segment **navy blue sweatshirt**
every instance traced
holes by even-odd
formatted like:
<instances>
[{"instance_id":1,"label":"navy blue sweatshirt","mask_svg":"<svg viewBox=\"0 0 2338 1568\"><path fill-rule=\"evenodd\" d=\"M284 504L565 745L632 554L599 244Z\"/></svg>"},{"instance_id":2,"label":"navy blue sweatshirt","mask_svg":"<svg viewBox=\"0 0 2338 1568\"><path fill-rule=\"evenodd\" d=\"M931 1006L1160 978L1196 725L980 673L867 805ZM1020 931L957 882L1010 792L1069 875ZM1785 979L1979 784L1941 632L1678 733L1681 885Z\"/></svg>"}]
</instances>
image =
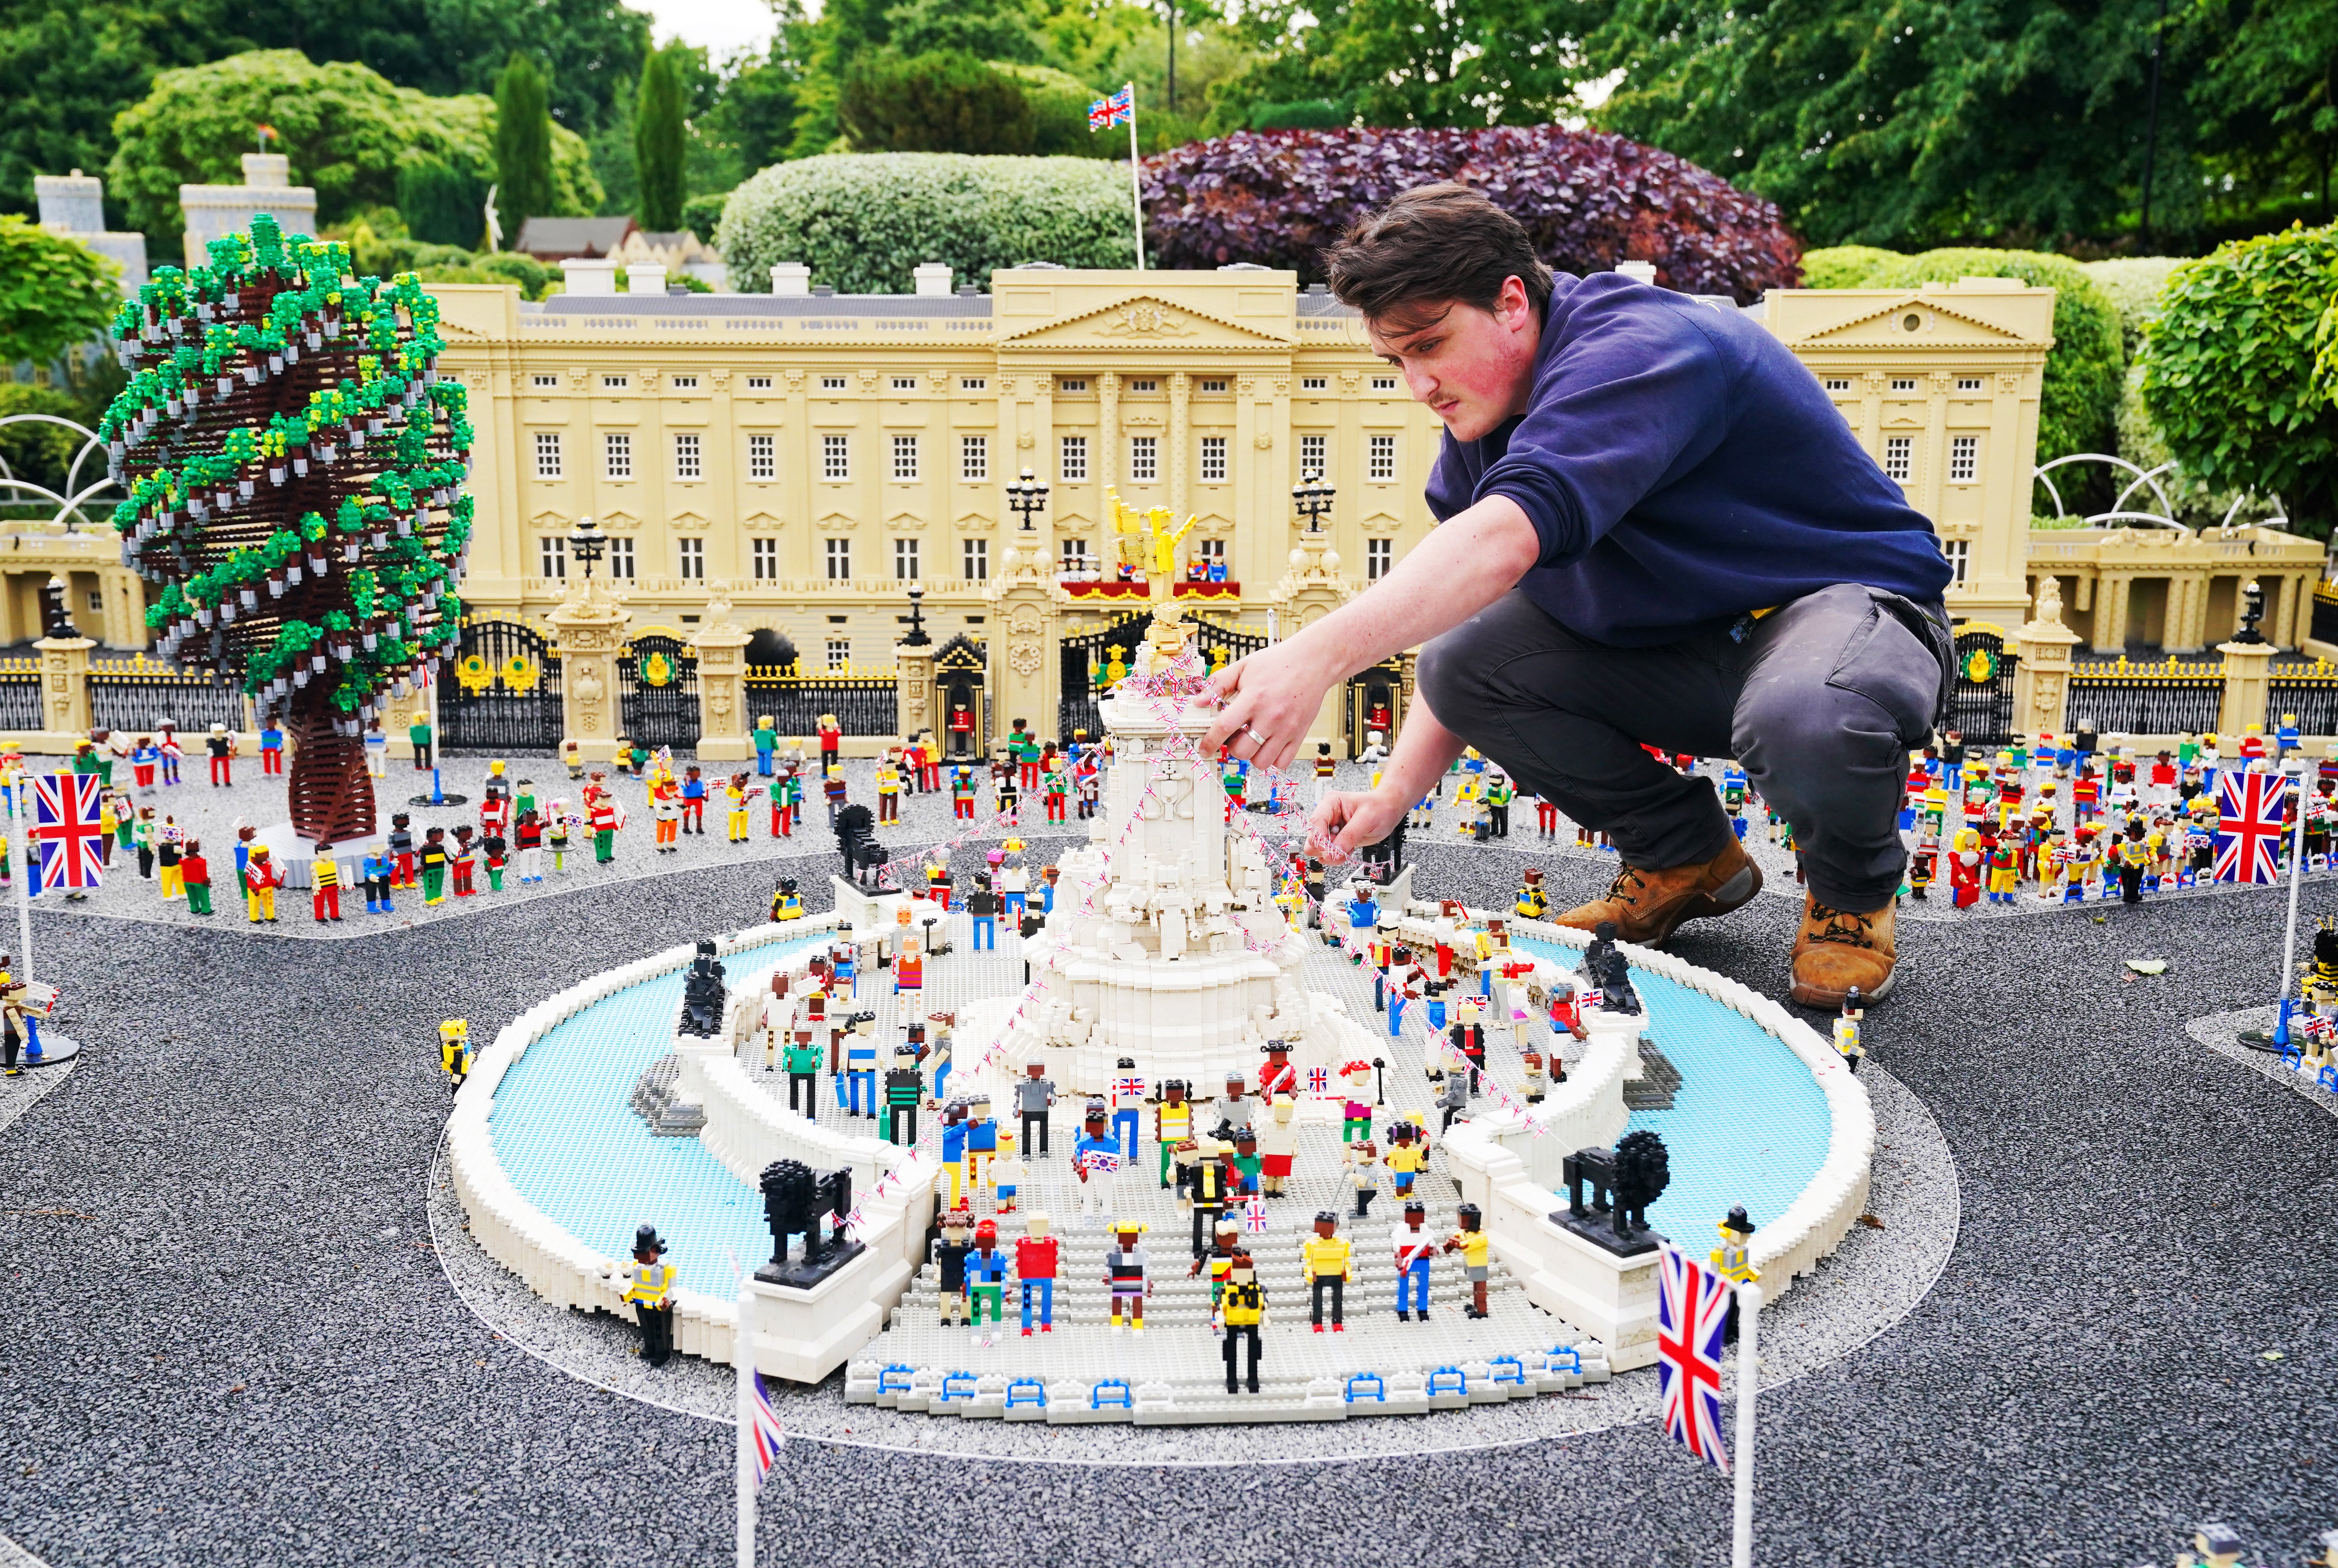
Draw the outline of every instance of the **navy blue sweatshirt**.
<instances>
[{"instance_id":1,"label":"navy blue sweatshirt","mask_svg":"<svg viewBox=\"0 0 2338 1568\"><path fill-rule=\"evenodd\" d=\"M1475 443L1446 436L1426 497L1440 522L1490 495L1508 495L1532 519L1542 548L1519 587L1557 621L1582 635L1618 647L1665 644L1837 583L1860 583L1924 603L1940 598L1951 573L1928 520L1907 505L1806 368L1759 322L1611 273L1557 279L1537 350L1528 409Z\"/></svg>"}]
</instances>

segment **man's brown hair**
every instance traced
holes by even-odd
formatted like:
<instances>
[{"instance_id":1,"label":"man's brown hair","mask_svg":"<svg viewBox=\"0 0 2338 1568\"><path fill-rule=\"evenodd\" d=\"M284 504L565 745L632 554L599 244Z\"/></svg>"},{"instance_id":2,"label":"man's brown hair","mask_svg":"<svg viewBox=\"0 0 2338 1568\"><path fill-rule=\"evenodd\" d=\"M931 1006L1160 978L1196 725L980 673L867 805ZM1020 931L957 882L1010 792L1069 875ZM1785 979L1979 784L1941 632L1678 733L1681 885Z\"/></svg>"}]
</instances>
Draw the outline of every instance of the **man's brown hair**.
<instances>
[{"instance_id":1,"label":"man's brown hair","mask_svg":"<svg viewBox=\"0 0 2338 1568\"><path fill-rule=\"evenodd\" d=\"M1326 257L1329 285L1337 298L1384 329L1409 332L1434 324L1455 301L1489 311L1496 308L1505 280L1518 276L1538 314L1552 293L1552 271L1537 258L1525 227L1477 190L1452 181L1407 190L1378 211L1352 224Z\"/></svg>"}]
</instances>

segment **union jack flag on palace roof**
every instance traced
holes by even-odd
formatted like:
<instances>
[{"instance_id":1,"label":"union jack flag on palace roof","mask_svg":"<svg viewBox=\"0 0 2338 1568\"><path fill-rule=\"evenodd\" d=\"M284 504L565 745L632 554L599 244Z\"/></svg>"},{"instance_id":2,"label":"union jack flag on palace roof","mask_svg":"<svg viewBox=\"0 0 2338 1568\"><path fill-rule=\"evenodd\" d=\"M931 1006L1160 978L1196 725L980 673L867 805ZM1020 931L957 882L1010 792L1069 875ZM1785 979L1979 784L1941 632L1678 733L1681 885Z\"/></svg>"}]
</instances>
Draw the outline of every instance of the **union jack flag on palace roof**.
<instances>
[{"instance_id":1,"label":"union jack flag on palace roof","mask_svg":"<svg viewBox=\"0 0 2338 1568\"><path fill-rule=\"evenodd\" d=\"M103 863L99 780L94 774L45 774L31 778L35 818L29 832L38 858L39 887L94 888L100 885Z\"/></svg>"},{"instance_id":2,"label":"union jack flag on palace roof","mask_svg":"<svg viewBox=\"0 0 2338 1568\"><path fill-rule=\"evenodd\" d=\"M1133 83L1129 83L1105 98L1091 102L1088 112L1092 132L1107 129L1131 122L1134 117Z\"/></svg>"},{"instance_id":3,"label":"union jack flag on palace roof","mask_svg":"<svg viewBox=\"0 0 2338 1568\"><path fill-rule=\"evenodd\" d=\"M1727 1277L1699 1264L1668 1243L1661 1246L1658 1262L1659 1302L1657 1363L1660 1383L1660 1418L1665 1436L1725 1475L1729 1470L1729 1455L1721 1421L1723 1344L1734 1286Z\"/></svg>"},{"instance_id":4,"label":"union jack flag on palace roof","mask_svg":"<svg viewBox=\"0 0 2338 1568\"><path fill-rule=\"evenodd\" d=\"M2216 779L2218 822L2215 836L2215 880L2269 885L2278 881L2278 847L2288 818L2284 779L2276 774L2221 769Z\"/></svg>"}]
</instances>

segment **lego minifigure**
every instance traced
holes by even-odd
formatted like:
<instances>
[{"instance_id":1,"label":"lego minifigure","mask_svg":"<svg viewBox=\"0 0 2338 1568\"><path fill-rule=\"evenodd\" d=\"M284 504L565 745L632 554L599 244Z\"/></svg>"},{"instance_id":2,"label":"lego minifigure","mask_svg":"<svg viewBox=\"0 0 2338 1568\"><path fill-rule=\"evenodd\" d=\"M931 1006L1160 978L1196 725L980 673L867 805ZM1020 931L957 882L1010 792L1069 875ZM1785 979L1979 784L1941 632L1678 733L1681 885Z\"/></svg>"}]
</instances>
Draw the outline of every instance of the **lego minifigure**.
<instances>
[{"instance_id":1,"label":"lego minifigure","mask_svg":"<svg viewBox=\"0 0 2338 1568\"><path fill-rule=\"evenodd\" d=\"M474 845L474 830L467 824L458 824L454 830L455 845L448 857L448 865L453 879L453 894L458 897L473 897L476 891L473 879L476 856Z\"/></svg>"},{"instance_id":2,"label":"lego minifigure","mask_svg":"<svg viewBox=\"0 0 2338 1568\"><path fill-rule=\"evenodd\" d=\"M473 1057L467 1034L467 1021L459 1018L445 1020L439 1027L439 1066L449 1077L450 1095L458 1094L471 1067Z\"/></svg>"},{"instance_id":3,"label":"lego minifigure","mask_svg":"<svg viewBox=\"0 0 2338 1568\"><path fill-rule=\"evenodd\" d=\"M998 1135L998 1154L989 1164L988 1172L996 1211L1003 1215L1017 1212L1020 1190L1029 1175L1029 1167L1019 1152L1017 1139L1013 1132L1001 1129Z\"/></svg>"},{"instance_id":4,"label":"lego minifigure","mask_svg":"<svg viewBox=\"0 0 2338 1568\"><path fill-rule=\"evenodd\" d=\"M784 922L803 918L802 901L796 880L791 877L780 877L772 894L771 918L772 922Z\"/></svg>"},{"instance_id":5,"label":"lego minifigure","mask_svg":"<svg viewBox=\"0 0 2338 1568\"><path fill-rule=\"evenodd\" d=\"M605 776L596 770L584 796L587 822L592 833L595 863L601 865L613 864L614 836L622 825L622 813L614 798L603 782Z\"/></svg>"},{"instance_id":6,"label":"lego minifigure","mask_svg":"<svg viewBox=\"0 0 2338 1568\"><path fill-rule=\"evenodd\" d=\"M1408 1199L1403 1205L1403 1223L1392 1231L1393 1263L1397 1279L1396 1306L1399 1321L1410 1321L1415 1309L1423 1322L1429 1319L1431 1259L1439 1248L1439 1240L1425 1229L1426 1205L1419 1199ZM1409 1295L1413 1306L1408 1308Z\"/></svg>"},{"instance_id":7,"label":"lego minifigure","mask_svg":"<svg viewBox=\"0 0 2338 1568\"><path fill-rule=\"evenodd\" d=\"M360 861L359 872L366 894L368 913L380 914L396 912L391 901L393 863L385 846L375 844L368 848Z\"/></svg>"},{"instance_id":8,"label":"lego minifigure","mask_svg":"<svg viewBox=\"0 0 2338 1568\"><path fill-rule=\"evenodd\" d=\"M1237 1249L1240 1227L1231 1216L1223 1216L1216 1221L1211 1250L1192 1259L1188 1272L1188 1279L1198 1277L1205 1267L1209 1269L1211 1299L1213 1311L1223 1288L1233 1253Z\"/></svg>"},{"instance_id":9,"label":"lego minifigure","mask_svg":"<svg viewBox=\"0 0 2338 1568\"><path fill-rule=\"evenodd\" d=\"M1115 1228L1115 1245L1105 1252L1104 1279L1110 1289L1110 1332L1119 1333L1125 1315L1133 1332L1143 1333L1144 1303L1152 1289L1148 1278L1149 1254L1137 1241L1145 1228L1133 1220L1118 1222Z\"/></svg>"},{"instance_id":10,"label":"lego minifigure","mask_svg":"<svg viewBox=\"0 0 2338 1568\"><path fill-rule=\"evenodd\" d=\"M930 1244L929 1254L938 1269L938 1312L942 1321L953 1325L967 1315L968 1259L974 1250L970 1237L974 1228L971 1210L961 1205L949 1208L940 1218L940 1235Z\"/></svg>"},{"instance_id":11,"label":"lego minifigure","mask_svg":"<svg viewBox=\"0 0 2338 1568\"><path fill-rule=\"evenodd\" d=\"M1263 1161L1256 1131L1247 1126L1231 1129L1223 1123L1217 1132L1223 1145L1229 1141L1228 1135L1231 1131L1231 1148L1223 1157L1232 1168L1230 1191L1236 1196L1252 1197L1260 1195Z\"/></svg>"},{"instance_id":12,"label":"lego minifigure","mask_svg":"<svg viewBox=\"0 0 2338 1568\"><path fill-rule=\"evenodd\" d=\"M970 919L972 934L971 946L973 951L996 950L997 922L1001 902L999 896L992 890L990 876L978 871L974 877L974 885L965 897L965 906Z\"/></svg>"},{"instance_id":13,"label":"lego minifigure","mask_svg":"<svg viewBox=\"0 0 2338 1568\"><path fill-rule=\"evenodd\" d=\"M1182 1080L1171 1079L1161 1084L1162 1098L1154 1108L1154 1135L1158 1149L1158 1174L1160 1190L1168 1191L1172 1186L1172 1169L1176 1150L1190 1138L1193 1125L1193 1109L1185 1099L1186 1085Z\"/></svg>"},{"instance_id":14,"label":"lego minifigure","mask_svg":"<svg viewBox=\"0 0 2338 1568\"><path fill-rule=\"evenodd\" d=\"M276 923L275 894L285 883L285 873L273 863L269 846L257 844L252 847L243 875L249 923Z\"/></svg>"},{"instance_id":15,"label":"lego minifigure","mask_svg":"<svg viewBox=\"0 0 2338 1568\"><path fill-rule=\"evenodd\" d=\"M848 1116L878 1117L877 1073L878 1055L873 1035L875 1014L864 1012L852 1014L844 1051L845 1106ZM988 1115L987 1102L980 1107L983 1116Z\"/></svg>"},{"instance_id":16,"label":"lego minifigure","mask_svg":"<svg viewBox=\"0 0 2338 1568\"><path fill-rule=\"evenodd\" d=\"M1251 1126L1255 1101L1245 1094L1245 1076L1239 1071L1228 1071L1224 1080L1224 1092L1218 1101L1218 1113L1221 1126L1229 1129L1242 1129ZM1228 1132L1221 1132L1220 1137L1229 1136Z\"/></svg>"},{"instance_id":17,"label":"lego minifigure","mask_svg":"<svg viewBox=\"0 0 2338 1568\"><path fill-rule=\"evenodd\" d=\"M657 853L678 853L678 838L683 815L683 802L679 785L671 779L660 779L650 786L650 800L653 827L653 850Z\"/></svg>"},{"instance_id":18,"label":"lego minifigure","mask_svg":"<svg viewBox=\"0 0 2338 1568\"><path fill-rule=\"evenodd\" d=\"M201 841L196 838L189 838L184 848L180 870L187 898L189 914L208 917L212 912L211 880L207 860L201 852Z\"/></svg>"},{"instance_id":19,"label":"lego minifigure","mask_svg":"<svg viewBox=\"0 0 2338 1568\"><path fill-rule=\"evenodd\" d=\"M1522 884L1518 890L1514 902L1514 912L1520 917L1540 919L1548 912L1548 899L1542 887L1543 873L1539 868L1527 867L1522 871Z\"/></svg>"},{"instance_id":20,"label":"lego minifigure","mask_svg":"<svg viewBox=\"0 0 2338 1568\"><path fill-rule=\"evenodd\" d=\"M1464 1309L1465 1317L1482 1319L1488 1316L1488 1294L1490 1273L1489 1239L1482 1228L1482 1212L1477 1204L1464 1201L1457 1210L1458 1230L1445 1240L1441 1250L1461 1252L1465 1273L1472 1287L1472 1306Z\"/></svg>"},{"instance_id":21,"label":"lego minifigure","mask_svg":"<svg viewBox=\"0 0 2338 1568\"><path fill-rule=\"evenodd\" d=\"M2192 1551L2180 1553L2176 1561L2176 1568L2247 1568L2241 1561L2243 1547L2238 1534L2229 1525L2218 1522L2196 1525Z\"/></svg>"},{"instance_id":22,"label":"lego minifigure","mask_svg":"<svg viewBox=\"0 0 2338 1568\"><path fill-rule=\"evenodd\" d=\"M237 744L223 723L213 723L206 741L210 760L210 781L213 787L232 786L231 764ZM426 754L428 747L426 741L418 755ZM418 764L427 769L428 763Z\"/></svg>"},{"instance_id":23,"label":"lego minifigure","mask_svg":"<svg viewBox=\"0 0 2338 1568\"><path fill-rule=\"evenodd\" d=\"M652 1225L643 1224L637 1230L630 1264L609 1264L601 1271L604 1279L621 1279L625 1286L621 1299L634 1306L643 1336L639 1352L653 1367L663 1367L673 1355L673 1307L671 1297L675 1269L661 1260L667 1250Z\"/></svg>"},{"instance_id":24,"label":"lego minifigure","mask_svg":"<svg viewBox=\"0 0 2338 1568\"><path fill-rule=\"evenodd\" d=\"M1263 1286L1259 1282L1251 1253L1237 1250L1230 1256L1226 1282L1219 1296L1216 1310L1216 1323L1223 1332L1223 1354L1225 1363L1227 1393L1236 1393L1237 1348L1246 1344L1248 1349L1246 1387L1251 1393L1260 1392L1259 1364L1261 1350L1261 1329L1268 1310Z\"/></svg>"},{"instance_id":25,"label":"lego minifigure","mask_svg":"<svg viewBox=\"0 0 2338 1568\"><path fill-rule=\"evenodd\" d=\"M1326 1210L1316 1214L1312 1237L1302 1245L1302 1279L1311 1294L1311 1319L1314 1333L1323 1332L1323 1303L1327 1288L1331 1295L1331 1331L1343 1332L1344 1288L1352 1275L1352 1244L1338 1235L1338 1216Z\"/></svg>"},{"instance_id":26,"label":"lego minifigure","mask_svg":"<svg viewBox=\"0 0 2338 1568\"><path fill-rule=\"evenodd\" d=\"M943 1171L949 1179L949 1203L953 1208L962 1200L962 1192L967 1190L965 1181L965 1155L968 1132L967 1102L962 1099L951 1099L944 1104L939 1153Z\"/></svg>"},{"instance_id":27,"label":"lego minifigure","mask_svg":"<svg viewBox=\"0 0 2338 1568\"><path fill-rule=\"evenodd\" d=\"M1866 1053L1861 1036L1861 1024L1863 1018L1863 1008L1858 986L1853 985L1847 991L1840 1014L1833 1023L1832 1041L1834 1047L1854 1075Z\"/></svg>"},{"instance_id":28,"label":"lego minifigure","mask_svg":"<svg viewBox=\"0 0 2338 1568\"><path fill-rule=\"evenodd\" d=\"M995 1220L985 1219L974 1228L975 1247L965 1260L970 1328L978 1332L983 1320L983 1307L987 1304L994 1329L1003 1324L1003 1302L1008 1258L997 1247L998 1232Z\"/></svg>"},{"instance_id":29,"label":"lego minifigure","mask_svg":"<svg viewBox=\"0 0 2338 1568\"><path fill-rule=\"evenodd\" d=\"M1073 1152L1074 1174L1080 1185L1076 1196L1083 1229L1087 1228L1087 1216L1093 1211L1102 1222L1109 1222L1115 1211L1114 1189L1123 1162L1120 1141L1109 1135L1103 1101L1092 1099L1084 1109L1082 1137L1076 1141Z\"/></svg>"},{"instance_id":30,"label":"lego minifigure","mask_svg":"<svg viewBox=\"0 0 2338 1568\"><path fill-rule=\"evenodd\" d=\"M774 770L773 760L779 739L775 727L775 716L762 715L758 717L755 727L751 735L751 741L756 759L756 769L759 777L772 778Z\"/></svg>"},{"instance_id":31,"label":"lego minifigure","mask_svg":"<svg viewBox=\"0 0 2338 1568\"><path fill-rule=\"evenodd\" d=\"M1343 1162L1348 1181L1354 1192L1354 1214L1357 1219L1368 1218L1369 1202L1378 1192L1378 1150L1374 1142L1367 1137L1361 1141L1346 1144L1343 1149Z\"/></svg>"},{"instance_id":32,"label":"lego minifigure","mask_svg":"<svg viewBox=\"0 0 2338 1568\"><path fill-rule=\"evenodd\" d=\"M885 1081L886 1141L902 1148L915 1145L917 1139L917 1114L924 1098L924 1083L913 1049L905 1044L896 1046ZM791 1083L791 1110L794 1088Z\"/></svg>"},{"instance_id":33,"label":"lego minifigure","mask_svg":"<svg viewBox=\"0 0 2338 1568\"><path fill-rule=\"evenodd\" d=\"M1383 1162L1390 1174L1395 1198L1403 1201L1410 1199L1417 1176L1427 1165L1427 1152L1414 1142L1417 1130L1410 1122L1400 1121L1391 1125L1387 1133L1390 1145Z\"/></svg>"},{"instance_id":34,"label":"lego minifigure","mask_svg":"<svg viewBox=\"0 0 2338 1568\"><path fill-rule=\"evenodd\" d=\"M1358 1058L1341 1064L1339 1076L1348 1087L1343 1103L1341 1139L1343 1144L1361 1139L1369 1139L1374 1102L1366 1096L1373 1083L1372 1064Z\"/></svg>"},{"instance_id":35,"label":"lego minifigure","mask_svg":"<svg viewBox=\"0 0 2338 1568\"><path fill-rule=\"evenodd\" d=\"M1140 1114L1145 1093L1144 1079L1135 1073L1135 1059L1123 1056L1116 1061L1116 1075L1113 1081L1111 1093L1113 1135L1115 1143L1122 1151L1124 1163L1134 1164L1138 1159Z\"/></svg>"},{"instance_id":36,"label":"lego minifigure","mask_svg":"<svg viewBox=\"0 0 2338 1568\"><path fill-rule=\"evenodd\" d=\"M1056 1100L1056 1088L1053 1081L1045 1077L1046 1060L1036 1056L1026 1063L1026 1077L1015 1085L1016 1103L1020 1121L1023 1145L1036 1158L1044 1158L1048 1152L1048 1111ZM1036 1141L1032 1136L1036 1126Z\"/></svg>"},{"instance_id":37,"label":"lego minifigure","mask_svg":"<svg viewBox=\"0 0 2338 1568\"><path fill-rule=\"evenodd\" d=\"M1521 1051L1524 1072L1519 1087L1520 1097L1527 1104L1538 1104L1547 1097L1550 1079L1545 1069L1543 1054L1535 1049L1528 1048Z\"/></svg>"},{"instance_id":38,"label":"lego minifigure","mask_svg":"<svg viewBox=\"0 0 2338 1568\"><path fill-rule=\"evenodd\" d=\"M1020 1285L1021 1335L1028 1338L1033 1332L1032 1301L1035 1289L1039 1298L1038 1324L1040 1333L1052 1333L1052 1297L1061 1260L1060 1243L1049 1234L1052 1221L1045 1211L1034 1211L1025 1219L1025 1234L1016 1244L1016 1270Z\"/></svg>"},{"instance_id":39,"label":"lego minifigure","mask_svg":"<svg viewBox=\"0 0 2338 1568\"><path fill-rule=\"evenodd\" d=\"M340 885L340 867L328 849L318 852L311 864L312 891L312 914L315 923L339 923L342 919L339 905Z\"/></svg>"},{"instance_id":40,"label":"lego minifigure","mask_svg":"<svg viewBox=\"0 0 2338 1568\"><path fill-rule=\"evenodd\" d=\"M1179 1147L1181 1199L1190 1209L1193 1217L1192 1250L1198 1257L1205 1250L1205 1239L1226 1207L1230 1194L1229 1171L1214 1137L1198 1135Z\"/></svg>"},{"instance_id":41,"label":"lego minifigure","mask_svg":"<svg viewBox=\"0 0 2338 1568\"><path fill-rule=\"evenodd\" d=\"M1449 1032L1449 1045L1466 1065L1470 1094L1474 1097L1479 1091L1479 1080L1485 1070L1487 1056L1482 1002L1476 996L1463 995L1457 1004L1457 1016Z\"/></svg>"}]
</instances>

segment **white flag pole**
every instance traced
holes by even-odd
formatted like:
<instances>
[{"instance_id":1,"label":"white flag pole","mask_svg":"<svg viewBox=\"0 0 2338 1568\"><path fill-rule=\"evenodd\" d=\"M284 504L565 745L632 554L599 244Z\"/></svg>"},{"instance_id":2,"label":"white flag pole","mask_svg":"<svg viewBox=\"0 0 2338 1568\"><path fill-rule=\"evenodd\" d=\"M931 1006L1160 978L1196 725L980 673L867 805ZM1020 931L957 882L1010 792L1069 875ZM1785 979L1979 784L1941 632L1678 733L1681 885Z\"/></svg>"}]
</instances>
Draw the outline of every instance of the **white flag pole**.
<instances>
[{"instance_id":1,"label":"white flag pole","mask_svg":"<svg viewBox=\"0 0 2338 1568\"><path fill-rule=\"evenodd\" d=\"M737 1557L738 1568L754 1568L758 1478L754 1448L753 1351L754 1297L751 1280L742 1276L736 1305L733 1354L735 1372Z\"/></svg>"},{"instance_id":2,"label":"white flag pole","mask_svg":"<svg viewBox=\"0 0 2338 1568\"><path fill-rule=\"evenodd\" d=\"M1130 111L1129 124L1131 150L1132 201L1137 271L1144 270L1144 259L1135 102L1133 81L1123 89L1128 93Z\"/></svg>"},{"instance_id":3,"label":"white flag pole","mask_svg":"<svg viewBox=\"0 0 2338 1568\"><path fill-rule=\"evenodd\" d=\"M2294 975L2294 947L2304 871L2304 848L2307 797L2304 788L2305 770L2302 752L2294 752L2282 762L2286 784L2294 789L2291 880L2282 969L2274 997L2277 1007L2286 1000Z\"/></svg>"},{"instance_id":4,"label":"white flag pole","mask_svg":"<svg viewBox=\"0 0 2338 1568\"><path fill-rule=\"evenodd\" d=\"M1748 1280L1736 1285L1738 1310L1737 1416L1735 1431L1733 1568L1752 1568L1755 1429L1758 1376L1758 1321L1763 1295L1759 1283Z\"/></svg>"},{"instance_id":5,"label":"white flag pole","mask_svg":"<svg viewBox=\"0 0 2338 1568\"><path fill-rule=\"evenodd\" d=\"M22 875L18 877L20 938L20 956L15 975L29 982L32 971L32 928L30 917L31 881L36 861L24 830L23 795L30 774L20 769L10 782L9 798L12 824L12 856L21 851L23 858Z\"/></svg>"}]
</instances>

